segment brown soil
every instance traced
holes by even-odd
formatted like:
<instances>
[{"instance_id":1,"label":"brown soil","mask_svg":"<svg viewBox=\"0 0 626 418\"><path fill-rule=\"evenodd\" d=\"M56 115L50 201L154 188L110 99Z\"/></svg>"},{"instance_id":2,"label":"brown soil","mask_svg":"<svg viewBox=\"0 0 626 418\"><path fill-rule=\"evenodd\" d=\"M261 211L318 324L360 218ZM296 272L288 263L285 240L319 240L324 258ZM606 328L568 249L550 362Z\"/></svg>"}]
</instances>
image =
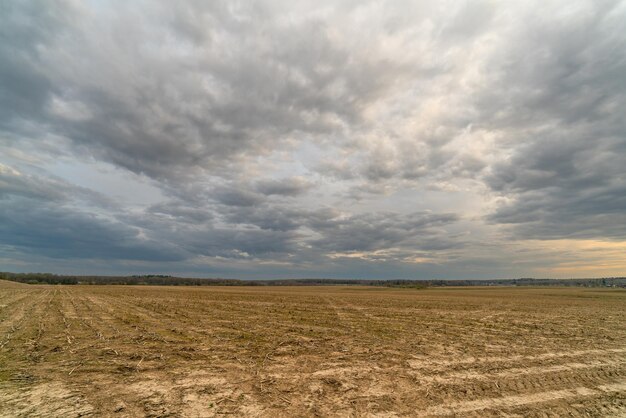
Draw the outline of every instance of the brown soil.
<instances>
[{"instance_id":1,"label":"brown soil","mask_svg":"<svg viewBox=\"0 0 626 418\"><path fill-rule=\"evenodd\" d=\"M0 279L0 290L2 289L17 288L27 288L30 286L27 284L4 280Z\"/></svg>"},{"instance_id":2,"label":"brown soil","mask_svg":"<svg viewBox=\"0 0 626 418\"><path fill-rule=\"evenodd\" d=\"M145 416L213 417L222 415L272 417L310 416L381 417L410 416L540 417L549 416L626 416L626 292L614 289L510 288L476 288L399 290L364 287L215 287L199 288L107 286L13 286L0 284L0 417Z\"/></svg>"}]
</instances>

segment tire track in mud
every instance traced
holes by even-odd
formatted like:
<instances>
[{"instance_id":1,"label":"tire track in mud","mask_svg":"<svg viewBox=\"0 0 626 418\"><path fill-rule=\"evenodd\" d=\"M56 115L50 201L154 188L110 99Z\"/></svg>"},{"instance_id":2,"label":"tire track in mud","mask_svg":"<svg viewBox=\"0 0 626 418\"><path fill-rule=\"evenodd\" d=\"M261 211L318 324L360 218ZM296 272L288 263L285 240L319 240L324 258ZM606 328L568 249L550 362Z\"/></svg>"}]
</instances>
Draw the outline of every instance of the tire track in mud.
<instances>
[{"instance_id":1,"label":"tire track in mud","mask_svg":"<svg viewBox=\"0 0 626 418\"><path fill-rule=\"evenodd\" d=\"M278 380L286 382L295 379L310 385L324 385L329 382L344 390L350 390L363 394L361 398L375 402L376 396L392 396L403 404L408 405L420 398L428 397L429 392L437 398L450 399L462 406L461 412L477 410L476 404L485 400L485 396L497 396L492 399L507 398L507 402L488 404L485 408L521 407L527 402L514 402L510 400L532 398L533 394L546 392L567 393L578 387L614 388L626 378L625 362L621 358L603 361L577 362L527 368L500 365L495 372L480 373L448 372L439 369L417 382L409 383L411 372L401 367L380 367L362 358L358 360L354 358L349 362L341 360L313 372L298 371L281 368L269 371L269 375ZM582 350L555 355L551 353L535 356L512 356L513 360L528 357L566 359L591 353L601 355L609 353L616 357L625 351L621 349L609 349L607 350ZM402 381L403 383L391 390L380 382ZM592 398L586 398L592 408L603 407L604 403L592 402ZM434 405L425 416L437 415L431 411L438 411ZM483 361L480 366L490 366ZM502 356L500 360L511 360Z\"/></svg>"},{"instance_id":2,"label":"tire track in mud","mask_svg":"<svg viewBox=\"0 0 626 418\"><path fill-rule=\"evenodd\" d=\"M469 401L452 402L445 405L438 405L420 411L416 411L416 416L445 416L470 413L490 409L494 409L499 410L522 406L526 407L542 403L565 400L578 400L593 397L601 397L626 391L626 381L622 381L615 383L596 386L591 388L582 386L566 389L547 391L535 393L481 399Z\"/></svg>"},{"instance_id":3,"label":"tire track in mud","mask_svg":"<svg viewBox=\"0 0 626 418\"><path fill-rule=\"evenodd\" d=\"M474 406L478 405L482 396L496 394L513 399L533 399L533 394L547 392L564 393L578 387L615 387L626 382L626 360L622 355L626 350L620 348L597 350L581 350L565 352L554 352L530 356L486 357L478 359L474 358L464 364L470 366L469 370L454 370L455 361L433 361L434 365L427 362L415 364L408 373L416 378L427 390L440 396L458 398L460 393L463 399L458 410L453 408L451 412L462 413L473 411ZM524 362L543 360L575 360L563 363L528 366ZM501 409L505 404L513 407L522 405L518 401L500 404L494 401L488 408ZM596 356L592 359L586 358L580 359L584 356ZM431 409L432 415L436 415Z\"/></svg>"},{"instance_id":4,"label":"tire track in mud","mask_svg":"<svg viewBox=\"0 0 626 418\"><path fill-rule=\"evenodd\" d=\"M338 381L353 382L369 375L373 375L382 380L404 379L413 383L403 389L399 389L397 393L409 396L418 387L432 393L444 394L455 397L462 393L465 398L479 396L483 393L519 393L543 390L553 390L582 384L589 385L598 385L626 378L625 361L597 362L593 364L571 363L550 367L535 367L530 369L516 368L493 373L464 373L417 375L400 367L384 367L369 363L365 358L358 362L335 362L312 372L305 371L289 373L290 377L307 378L331 378ZM471 387L471 394L465 391ZM416 382L413 378L419 378Z\"/></svg>"},{"instance_id":5,"label":"tire track in mud","mask_svg":"<svg viewBox=\"0 0 626 418\"><path fill-rule=\"evenodd\" d=\"M447 383L452 383L461 380L490 380L540 374L556 373L561 372L568 372L580 370L595 369L604 367L621 368L620 366L626 365L626 361L609 361L601 362L596 361L587 363L568 363L550 366L523 367L511 368L501 371L489 373L465 372L457 372L429 375L413 372L411 374L426 382Z\"/></svg>"},{"instance_id":6,"label":"tire track in mud","mask_svg":"<svg viewBox=\"0 0 626 418\"><path fill-rule=\"evenodd\" d=\"M452 360L446 359L438 359L426 356L414 356L415 360L409 360L409 366L414 369L425 369L464 365L483 365L491 363L506 363L528 361L536 361L594 355L598 355L603 356L615 354L622 354L626 353L626 348L611 348L607 349L595 349L557 352L551 352L534 355L493 356L485 357L469 357Z\"/></svg>"},{"instance_id":7,"label":"tire track in mud","mask_svg":"<svg viewBox=\"0 0 626 418\"><path fill-rule=\"evenodd\" d=\"M626 374L623 368L619 370L605 367L596 369L589 369L576 371L527 375L519 377L497 378L486 380L460 379L454 382L446 383L439 383L435 382L417 385L432 395L433 399L459 401L477 400L486 397L496 397L528 394L573 388L581 386L592 387L616 383L626 379Z\"/></svg>"}]
</instances>

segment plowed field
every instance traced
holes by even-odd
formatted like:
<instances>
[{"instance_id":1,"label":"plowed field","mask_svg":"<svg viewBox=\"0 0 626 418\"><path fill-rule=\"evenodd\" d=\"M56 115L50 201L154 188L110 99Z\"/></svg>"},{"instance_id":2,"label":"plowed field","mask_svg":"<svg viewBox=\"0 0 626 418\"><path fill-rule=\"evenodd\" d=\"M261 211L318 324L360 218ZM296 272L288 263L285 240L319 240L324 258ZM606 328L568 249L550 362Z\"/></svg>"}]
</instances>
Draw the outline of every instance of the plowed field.
<instances>
[{"instance_id":1,"label":"plowed field","mask_svg":"<svg viewBox=\"0 0 626 418\"><path fill-rule=\"evenodd\" d=\"M160 416L208 417L221 415L277 417L304 416L524 416L626 416L626 292L614 289L516 288L470 288L409 290L363 287L230 287L18 286L0 284L0 416Z\"/></svg>"}]
</instances>

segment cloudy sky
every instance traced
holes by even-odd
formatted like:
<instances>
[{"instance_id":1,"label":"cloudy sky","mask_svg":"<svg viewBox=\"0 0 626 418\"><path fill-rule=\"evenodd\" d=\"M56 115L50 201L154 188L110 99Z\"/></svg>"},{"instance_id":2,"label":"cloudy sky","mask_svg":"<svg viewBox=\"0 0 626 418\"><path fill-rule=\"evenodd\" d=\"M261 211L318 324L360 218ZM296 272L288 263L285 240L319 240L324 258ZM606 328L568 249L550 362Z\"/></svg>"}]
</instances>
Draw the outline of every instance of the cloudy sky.
<instances>
[{"instance_id":1,"label":"cloudy sky","mask_svg":"<svg viewBox=\"0 0 626 418\"><path fill-rule=\"evenodd\" d=\"M166 273L193 276L253 278L292 277L414 278L571 277L626 275L626 2L606 0L474 1L168 1L6 1L0 1L0 270L88 274Z\"/></svg>"}]
</instances>

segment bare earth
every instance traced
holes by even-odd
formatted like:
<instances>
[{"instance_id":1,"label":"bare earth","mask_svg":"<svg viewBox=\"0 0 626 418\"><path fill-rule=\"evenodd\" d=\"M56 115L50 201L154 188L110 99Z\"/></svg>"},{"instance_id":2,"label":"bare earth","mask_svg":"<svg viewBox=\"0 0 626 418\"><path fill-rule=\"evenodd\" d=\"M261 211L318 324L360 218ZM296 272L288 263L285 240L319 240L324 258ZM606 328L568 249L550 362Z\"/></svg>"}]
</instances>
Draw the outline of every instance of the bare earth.
<instances>
[{"instance_id":1,"label":"bare earth","mask_svg":"<svg viewBox=\"0 0 626 418\"><path fill-rule=\"evenodd\" d=\"M308 416L508 416L600 416L626 416L626 292L618 289L504 288L472 288L409 290L356 287L231 287L23 286L0 283L0 417L30 416L155 416L209 417L222 415L275 417Z\"/></svg>"}]
</instances>

